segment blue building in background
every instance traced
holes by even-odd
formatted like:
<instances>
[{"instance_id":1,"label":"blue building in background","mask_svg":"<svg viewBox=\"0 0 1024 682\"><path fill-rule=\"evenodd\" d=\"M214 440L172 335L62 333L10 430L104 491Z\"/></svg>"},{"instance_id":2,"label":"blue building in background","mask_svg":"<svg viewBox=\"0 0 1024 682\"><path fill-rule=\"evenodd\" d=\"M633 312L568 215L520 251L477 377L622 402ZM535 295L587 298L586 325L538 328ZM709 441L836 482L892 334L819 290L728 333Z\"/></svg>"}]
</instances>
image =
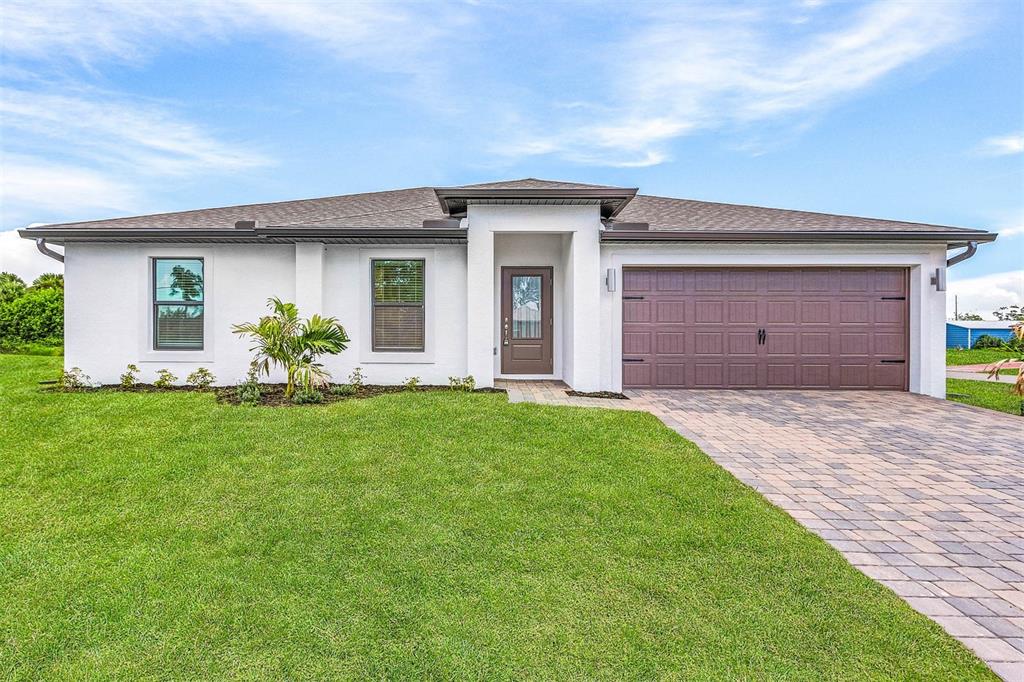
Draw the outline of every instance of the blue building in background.
<instances>
[{"instance_id":1,"label":"blue building in background","mask_svg":"<svg viewBox=\"0 0 1024 682\"><path fill-rule=\"evenodd\" d=\"M1011 327L1018 322L1010 321L961 321L947 321L946 328L946 341L947 348L972 348L978 339L984 335L992 336L1007 341L1014 337Z\"/></svg>"}]
</instances>

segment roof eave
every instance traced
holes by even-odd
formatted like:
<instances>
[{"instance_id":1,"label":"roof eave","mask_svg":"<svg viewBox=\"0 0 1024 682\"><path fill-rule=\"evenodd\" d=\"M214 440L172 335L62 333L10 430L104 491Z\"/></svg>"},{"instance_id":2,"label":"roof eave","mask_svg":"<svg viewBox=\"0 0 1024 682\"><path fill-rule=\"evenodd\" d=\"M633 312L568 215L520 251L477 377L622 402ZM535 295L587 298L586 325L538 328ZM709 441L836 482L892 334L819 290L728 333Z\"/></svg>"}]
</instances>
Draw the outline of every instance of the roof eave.
<instances>
[{"instance_id":1,"label":"roof eave","mask_svg":"<svg viewBox=\"0 0 1024 682\"><path fill-rule=\"evenodd\" d=\"M782 243L805 242L852 242L875 241L924 242L943 242L952 247L966 245L969 241L985 243L995 241L998 234L984 231L929 231L897 230L881 231L792 230L766 230L758 231L740 230L726 231L694 230L605 230L601 236L601 242L775 242Z\"/></svg>"},{"instance_id":2,"label":"roof eave","mask_svg":"<svg viewBox=\"0 0 1024 682\"><path fill-rule=\"evenodd\" d=\"M434 189L440 208L445 215L452 215L452 202L457 199L466 200L478 199L518 201L528 199L552 200L565 199L592 199L600 201L602 206L602 217L609 218L617 216L637 194L639 188L565 188L531 189L522 188L506 189L439 187Z\"/></svg>"},{"instance_id":3,"label":"roof eave","mask_svg":"<svg viewBox=\"0 0 1024 682\"><path fill-rule=\"evenodd\" d=\"M46 239L52 243L61 244L68 242L164 242L175 241L225 243L258 243L272 241L276 243L286 242L290 240L330 239L358 239L365 242L375 239L387 240L391 244L398 238L412 242L425 242L441 240L448 242L464 242L466 238L466 229L399 228L296 226L267 226L253 229L225 228L133 228L107 229L85 228L27 228L18 231L20 236L27 239Z\"/></svg>"}]
</instances>

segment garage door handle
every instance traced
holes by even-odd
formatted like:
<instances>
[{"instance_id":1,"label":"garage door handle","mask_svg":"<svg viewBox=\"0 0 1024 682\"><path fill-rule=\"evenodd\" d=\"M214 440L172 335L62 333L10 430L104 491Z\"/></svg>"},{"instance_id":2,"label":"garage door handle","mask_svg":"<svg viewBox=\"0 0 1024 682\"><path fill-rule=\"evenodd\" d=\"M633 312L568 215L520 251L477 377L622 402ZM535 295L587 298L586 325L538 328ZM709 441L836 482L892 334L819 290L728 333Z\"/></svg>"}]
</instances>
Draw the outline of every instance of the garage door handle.
<instances>
[{"instance_id":1,"label":"garage door handle","mask_svg":"<svg viewBox=\"0 0 1024 682\"><path fill-rule=\"evenodd\" d=\"M641 359L623 358L622 362L627 363L632 363L645 362L643 361L645 360Z\"/></svg>"},{"instance_id":2,"label":"garage door handle","mask_svg":"<svg viewBox=\"0 0 1024 682\"><path fill-rule=\"evenodd\" d=\"M884 359L879 361L881 362L879 363L886 364L905 364L905 360L901 359L900 360L888 359Z\"/></svg>"},{"instance_id":3,"label":"garage door handle","mask_svg":"<svg viewBox=\"0 0 1024 682\"><path fill-rule=\"evenodd\" d=\"M881 299L882 300L906 301L906 296L883 296Z\"/></svg>"},{"instance_id":4,"label":"garage door handle","mask_svg":"<svg viewBox=\"0 0 1024 682\"><path fill-rule=\"evenodd\" d=\"M766 329L759 329L757 333L757 344L762 346L765 342L766 338Z\"/></svg>"},{"instance_id":5,"label":"garage door handle","mask_svg":"<svg viewBox=\"0 0 1024 682\"><path fill-rule=\"evenodd\" d=\"M644 296L622 296L623 300L644 300Z\"/></svg>"}]
</instances>

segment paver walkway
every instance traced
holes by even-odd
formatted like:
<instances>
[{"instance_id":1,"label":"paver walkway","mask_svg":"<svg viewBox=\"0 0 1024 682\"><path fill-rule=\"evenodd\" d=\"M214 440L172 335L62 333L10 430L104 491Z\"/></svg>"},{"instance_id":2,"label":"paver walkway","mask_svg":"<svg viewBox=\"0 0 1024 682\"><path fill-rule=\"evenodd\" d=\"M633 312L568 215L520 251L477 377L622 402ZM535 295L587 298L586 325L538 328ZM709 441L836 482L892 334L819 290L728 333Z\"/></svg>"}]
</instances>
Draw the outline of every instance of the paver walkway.
<instances>
[{"instance_id":1,"label":"paver walkway","mask_svg":"<svg viewBox=\"0 0 1024 682\"><path fill-rule=\"evenodd\" d=\"M601 400L598 404L615 407L624 402L649 410L677 432L698 444L710 457L834 546L857 568L891 588L917 610L935 620L1007 680L1024 680L1024 457L1019 453L1024 430L1023 418L926 397L903 393L802 391L770 392L657 390L627 392L631 401ZM523 384L516 389L525 400L574 404L564 393L535 391Z\"/></svg>"}]
</instances>

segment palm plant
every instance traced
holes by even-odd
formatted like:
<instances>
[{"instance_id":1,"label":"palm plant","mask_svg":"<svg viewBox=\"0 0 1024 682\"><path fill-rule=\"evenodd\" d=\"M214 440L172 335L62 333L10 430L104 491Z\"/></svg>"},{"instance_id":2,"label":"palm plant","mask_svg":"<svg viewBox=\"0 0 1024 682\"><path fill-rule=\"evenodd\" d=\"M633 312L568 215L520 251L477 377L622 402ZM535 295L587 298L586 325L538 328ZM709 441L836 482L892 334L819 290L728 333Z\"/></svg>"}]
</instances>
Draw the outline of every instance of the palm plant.
<instances>
[{"instance_id":1,"label":"palm plant","mask_svg":"<svg viewBox=\"0 0 1024 682\"><path fill-rule=\"evenodd\" d=\"M308 390L326 386L330 375L317 360L321 356L327 354L333 355L345 350L350 339L336 318L314 315L306 320L299 320L296 304L283 302L277 298L270 298L267 305L274 312L261 318L258 322L233 325L233 333L252 338L253 345L249 350L255 354L253 365L259 373L269 375L272 367L282 367L287 373L286 397L291 398L298 384Z\"/></svg>"},{"instance_id":2,"label":"palm plant","mask_svg":"<svg viewBox=\"0 0 1024 682\"><path fill-rule=\"evenodd\" d=\"M1011 363L1024 363L1024 359L1024 358L1006 358L992 364L987 368L989 378L994 378L999 381L1000 376L1000 372L1003 368ZM1019 367L1016 380L1010 390L1017 395L1024 397L1024 364ZM1024 322L1020 322L1011 328L1015 338L1013 345L1020 347L1024 342Z\"/></svg>"}]
</instances>

